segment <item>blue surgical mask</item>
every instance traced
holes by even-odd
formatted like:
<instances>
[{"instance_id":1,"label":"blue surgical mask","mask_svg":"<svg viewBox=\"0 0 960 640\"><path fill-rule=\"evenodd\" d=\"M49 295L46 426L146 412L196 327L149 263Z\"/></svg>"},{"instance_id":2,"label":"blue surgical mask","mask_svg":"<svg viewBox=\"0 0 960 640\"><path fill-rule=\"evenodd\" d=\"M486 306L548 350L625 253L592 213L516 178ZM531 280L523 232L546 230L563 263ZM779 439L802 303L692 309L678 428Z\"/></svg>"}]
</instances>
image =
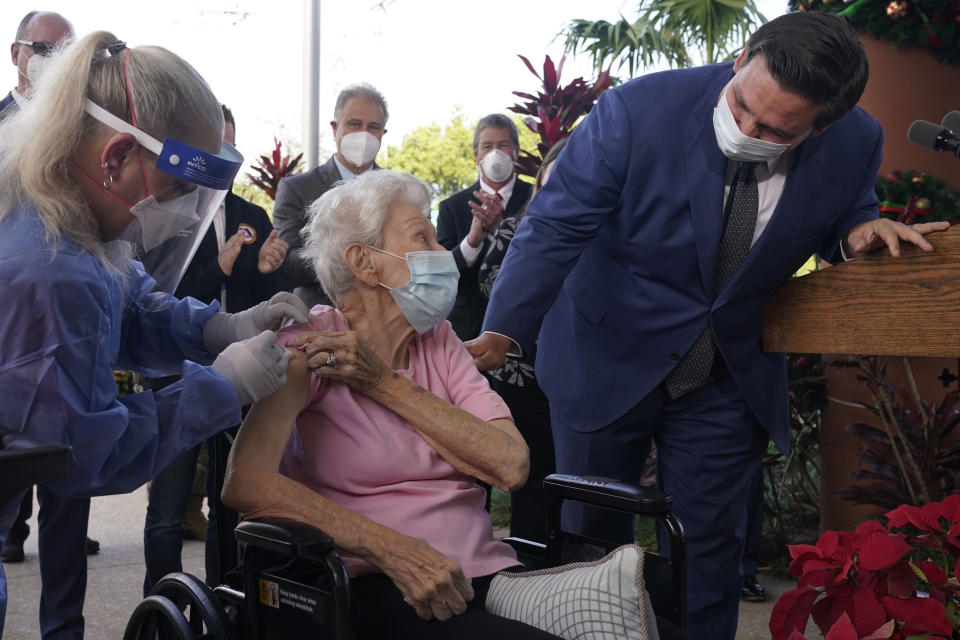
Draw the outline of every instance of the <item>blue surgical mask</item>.
<instances>
[{"instance_id":1,"label":"blue surgical mask","mask_svg":"<svg viewBox=\"0 0 960 640\"><path fill-rule=\"evenodd\" d=\"M399 287L391 288L382 283L378 283L388 290L404 316L417 333L421 334L439 325L450 314L456 299L459 271L451 251L426 251L406 252L405 258L373 247L368 247L374 250L407 262L410 272L410 281Z\"/></svg>"}]
</instances>

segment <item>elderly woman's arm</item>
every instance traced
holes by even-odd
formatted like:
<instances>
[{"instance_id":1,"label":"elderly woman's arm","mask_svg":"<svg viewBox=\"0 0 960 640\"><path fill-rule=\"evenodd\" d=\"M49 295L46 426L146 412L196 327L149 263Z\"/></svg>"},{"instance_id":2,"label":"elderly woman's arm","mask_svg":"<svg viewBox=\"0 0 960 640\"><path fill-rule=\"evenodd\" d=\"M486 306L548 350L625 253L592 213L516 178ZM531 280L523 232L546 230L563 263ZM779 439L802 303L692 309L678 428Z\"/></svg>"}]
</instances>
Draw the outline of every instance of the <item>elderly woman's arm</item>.
<instances>
[{"instance_id":1,"label":"elderly woman's arm","mask_svg":"<svg viewBox=\"0 0 960 640\"><path fill-rule=\"evenodd\" d=\"M391 578L420 617L446 619L465 610L466 604L473 596L473 591L458 562L439 553L423 540L406 536L337 504L277 471L296 417L308 399L309 377L305 356L297 351L288 370L286 385L277 392L255 404L244 421L230 454L222 497L224 504L241 511L247 519L281 518L293 519L322 529L333 538L337 547L353 553L380 569Z\"/></svg>"},{"instance_id":2,"label":"elderly woman's arm","mask_svg":"<svg viewBox=\"0 0 960 640\"><path fill-rule=\"evenodd\" d=\"M408 422L444 459L461 472L508 492L524 486L529 470L529 451L525 441L511 419L495 419L487 422L449 403L405 377L387 368L375 353L359 340L355 332L305 332L291 342L291 346L306 345L306 353L315 372L319 375L348 384L391 410ZM336 367L322 366L330 353L336 353Z\"/></svg>"}]
</instances>

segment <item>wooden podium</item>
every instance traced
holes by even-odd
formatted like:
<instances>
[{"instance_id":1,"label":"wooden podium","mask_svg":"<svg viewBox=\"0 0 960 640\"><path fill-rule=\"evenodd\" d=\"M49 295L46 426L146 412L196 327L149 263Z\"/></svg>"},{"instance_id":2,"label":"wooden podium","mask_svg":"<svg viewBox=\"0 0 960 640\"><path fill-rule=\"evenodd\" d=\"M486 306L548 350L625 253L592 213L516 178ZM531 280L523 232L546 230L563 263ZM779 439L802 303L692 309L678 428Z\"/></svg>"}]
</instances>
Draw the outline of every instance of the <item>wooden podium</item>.
<instances>
[{"instance_id":1,"label":"wooden podium","mask_svg":"<svg viewBox=\"0 0 960 640\"><path fill-rule=\"evenodd\" d=\"M911 245L901 245L901 257L895 258L884 250L792 280L782 287L764 307L763 350L774 352L930 356L960 357L960 225L944 231L926 236L936 251L927 253Z\"/></svg>"},{"instance_id":2,"label":"wooden podium","mask_svg":"<svg viewBox=\"0 0 960 640\"><path fill-rule=\"evenodd\" d=\"M789 281L765 306L763 349L777 352L909 356L932 356L909 360L924 399L939 402L946 391L936 377L943 368L954 368L960 355L960 227L926 236L936 250L929 253L904 244L899 259L884 250ZM850 475L860 467L860 447L864 444L843 429L846 424L873 419L865 410L830 401L823 412L820 438L821 472L821 529L851 529L883 508L853 505L834 496L834 491L851 483ZM842 401L871 403L869 394L850 369L827 369L828 395ZM905 379L901 358L890 359L887 378L896 386Z\"/></svg>"}]
</instances>

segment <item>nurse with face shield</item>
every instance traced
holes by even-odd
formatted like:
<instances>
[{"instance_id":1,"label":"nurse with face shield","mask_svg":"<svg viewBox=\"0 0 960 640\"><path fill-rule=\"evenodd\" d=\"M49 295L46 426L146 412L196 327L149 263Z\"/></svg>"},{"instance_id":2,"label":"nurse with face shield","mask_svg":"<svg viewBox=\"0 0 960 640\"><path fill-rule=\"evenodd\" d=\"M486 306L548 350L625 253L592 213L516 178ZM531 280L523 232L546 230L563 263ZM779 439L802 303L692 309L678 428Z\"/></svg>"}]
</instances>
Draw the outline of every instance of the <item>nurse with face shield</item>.
<instances>
[{"instance_id":1,"label":"nurse with face shield","mask_svg":"<svg viewBox=\"0 0 960 640\"><path fill-rule=\"evenodd\" d=\"M128 48L110 33L98 32L72 44L53 57L29 104L0 124L0 306L0 447L15 448L35 444L68 444L73 450L73 475L47 486L64 495L95 495L131 491L164 468L177 455L240 420L240 407L276 390L284 381L289 355L272 332L288 317L305 323L307 310L292 294L282 294L240 314L222 314L218 304L204 305L189 297L180 301L171 295L243 160L234 148L222 143L223 120L219 102L194 69L173 53L158 47ZM147 391L118 398L113 369L132 369L150 376L181 374L182 380L157 392ZM0 537L8 529L20 501L16 499L0 505ZM0 630L2 634L5 587L0 568Z\"/></svg>"}]
</instances>

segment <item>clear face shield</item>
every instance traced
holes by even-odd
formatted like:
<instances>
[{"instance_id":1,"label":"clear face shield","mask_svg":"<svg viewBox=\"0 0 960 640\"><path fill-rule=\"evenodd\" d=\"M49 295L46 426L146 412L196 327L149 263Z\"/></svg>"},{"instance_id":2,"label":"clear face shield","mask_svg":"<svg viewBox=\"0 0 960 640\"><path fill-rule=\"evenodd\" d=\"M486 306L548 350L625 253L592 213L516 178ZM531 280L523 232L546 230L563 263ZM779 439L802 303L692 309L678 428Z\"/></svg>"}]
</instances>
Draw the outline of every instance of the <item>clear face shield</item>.
<instances>
[{"instance_id":1,"label":"clear face shield","mask_svg":"<svg viewBox=\"0 0 960 640\"><path fill-rule=\"evenodd\" d=\"M116 131L133 135L140 144L157 156L156 167L178 179L170 192L150 195L130 208L134 219L118 238L135 244L139 258L147 272L162 290L173 293L183 276L232 184L234 178L243 162L243 156L231 145L224 140L218 153L207 152L175 139L167 137L163 143L87 99L85 110L100 122Z\"/></svg>"}]
</instances>

